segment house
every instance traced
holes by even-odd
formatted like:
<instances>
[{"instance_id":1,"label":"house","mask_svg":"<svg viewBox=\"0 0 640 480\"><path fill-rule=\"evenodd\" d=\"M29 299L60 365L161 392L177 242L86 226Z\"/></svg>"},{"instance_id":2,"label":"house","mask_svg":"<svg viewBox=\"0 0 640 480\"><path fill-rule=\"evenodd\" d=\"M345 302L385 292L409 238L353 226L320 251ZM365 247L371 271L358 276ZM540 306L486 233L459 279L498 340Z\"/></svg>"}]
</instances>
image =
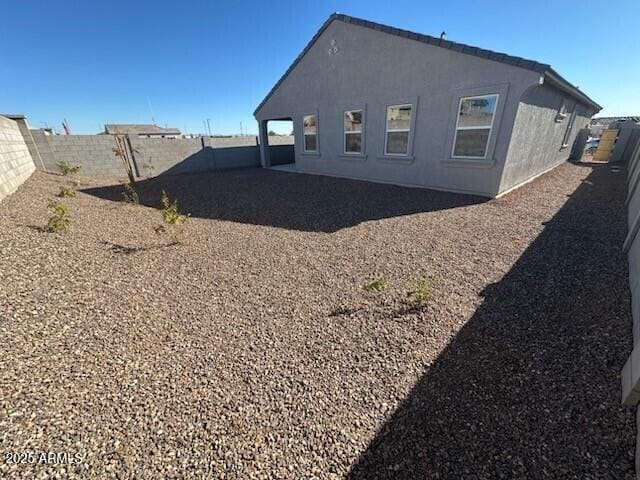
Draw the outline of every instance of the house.
<instances>
[{"instance_id":1,"label":"house","mask_svg":"<svg viewBox=\"0 0 640 480\"><path fill-rule=\"evenodd\" d=\"M135 136L139 138L180 138L181 134L180 130L176 128L163 128L153 124L105 124L105 131L101 134L122 135L128 135Z\"/></svg>"},{"instance_id":2,"label":"house","mask_svg":"<svg viewBox=\"0 0 640 480\"><path fill-rule=\"evenodd\" d=\"M262 166L271 166L268 127L269 120L292 120L295 139L293 168L298 172L329 175L496 197L557 166L568 158L576 134L601 107L547 65L536 62L407 31L340 14L332 14L254 112L259 128Z\"/></svg>"}]
</instances>

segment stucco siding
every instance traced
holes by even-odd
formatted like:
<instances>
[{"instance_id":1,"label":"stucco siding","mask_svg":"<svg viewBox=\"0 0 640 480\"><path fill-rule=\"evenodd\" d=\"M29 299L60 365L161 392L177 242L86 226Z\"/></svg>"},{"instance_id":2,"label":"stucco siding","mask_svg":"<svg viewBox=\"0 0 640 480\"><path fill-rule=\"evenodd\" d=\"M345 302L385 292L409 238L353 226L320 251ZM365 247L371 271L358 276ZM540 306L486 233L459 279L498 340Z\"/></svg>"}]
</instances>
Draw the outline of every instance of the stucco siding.
<instances>
[{"instance_id":1,"label":"stucco siding","mask_svg":"<svg viewBox=\"0 0 640 480\"><path fill-rule=\"evenodd\" d=\"M256 120L291 118L294 124L296 166L300 172L318 173L494 196L498 190L519 100L525 90L539 81L539 75L531 71L429 45L355 25L334 21L325 30L307 53L256 113ZM490 154L485 162L457 161L450 158L459 96L500 93L499 105L490 142ZM385 114L387 105L412 103L415 120L409 157L405 159L384 158ZM364 142L364 156L356 158L343 156L343 112L349 109L365 109ZM318 114L318 133L319 155L305 155L302 146L302 115Z\"/></svg>"},{"instance_id":2,"label":"stucco siding","mask_svg":"<svg viewBox=\"0 0 640 480\"><path fill-rule=\"evenodd\" d=\"M500 183L500 192L506 191L560 164L568 159L571 152L571 147L579 130L586 127L593 112L561 92L545 85L538 85L527 90L520 100L502 179ZM576 111L576 115L566 147L562 147L564 137L574 107ZM567 116L564 120L557 122L556 118L563 101L566 101L569 109Z\"/></svg>"}]
</instances>

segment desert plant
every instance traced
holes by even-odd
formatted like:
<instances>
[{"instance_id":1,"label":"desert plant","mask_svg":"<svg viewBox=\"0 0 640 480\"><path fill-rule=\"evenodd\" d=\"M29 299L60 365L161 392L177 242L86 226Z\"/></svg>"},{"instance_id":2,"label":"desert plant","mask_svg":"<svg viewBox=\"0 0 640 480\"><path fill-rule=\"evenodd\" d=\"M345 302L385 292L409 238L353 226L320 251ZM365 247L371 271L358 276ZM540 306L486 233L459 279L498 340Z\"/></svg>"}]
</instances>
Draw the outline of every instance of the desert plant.
<instances>
[{"instance_id":1,"label":"desert plant","mask_svg":"<svg viewBox=\"0 0 640 480\"><path fill-rule=\"evenodd\" d=\"M58 197L63 198L71 197L75 197L76 193L74 189L69 187L63 186L62 185L59 192L57 195Z\"/></svg>"},{"instance_id":2,"label":"desert plant","mask_svg":"<svg viewBox=\"0 0 640 480\"><path fill-rule=\"evenodd\" d=\"M363 290L370 293L378 293L383 291L388 288L388 282L383 276L373 281L362 286Z\"/></svg>"},{"instance_id":3,"label":"desert plant","mask_svg":"<svg viewBox=\"0 0 640 480\"><path fill-rule=\"evenodd\" d=\"M139 196L133 185L130 183L125 183L123 186L124 190L122 194L125 202L130 203L139 204Z\"/></svg>"},{"instance_id":4,"label":"desert plant","mask_svg":"<svg viewBox=\"0 0 640 480\"><path fill-rule=\"evenodd\" d=\"M68 215L68 206L62 203L51 200L49 200L48 207L52 212L52 215L47 222L46 231L53 233L63 231L67 229L71 223L71 221Z\"/></svg>"},{"instance_id":5,"label":"desert plant","mask_svg":"<svg viewBox=\"0 0 640 480\"><path fill-rule=\"evenodd\" d=\"M81 168L81 165L79 165L71 166L68 162L64 161L58 161L56 164L59 169L64 176L73 175L79 172Z\"/></svg>"},{"instance_id":6,"label":"desert plant","mask_svg":"<svg viewBox=\"0 0 640 480\"><path fill-rule=\"evenodd\" d=\"M163 223L154 229L157 234L165 234L172 244L181 244L184 231L184 226L189 218L189 214L181 214L178 209L177 200L174 199L172 203L164 190L163 189L161 198L162 208L162 215Z\"/></svg>"},{"instance_id":7,"label":"desert plant","mask_svg":"<svg viewBox=\"0 0 640 480\"><path fill-rule=\"evenodd\" d=\"M414 282L411 288L407 293L405 303L412 308L423 308L432 299L432 290L436 282L436 276L427 276Z\"/></svg>"},{"instance_id":8,"label":"desert plant","mask_svg":"<svg viewBox=\"0 0 640 480\"><path fill-rule=\"evenodd\" d=\"M136 185L135 177L132 166L132 159L130 158L129 151L126 146L125 137L121 135L115 135L114 138L116 146L113 150L115 155L120 158L124 167L126 172L129 179L129 183L134 186Z\"/></svg>"}]
</instances>

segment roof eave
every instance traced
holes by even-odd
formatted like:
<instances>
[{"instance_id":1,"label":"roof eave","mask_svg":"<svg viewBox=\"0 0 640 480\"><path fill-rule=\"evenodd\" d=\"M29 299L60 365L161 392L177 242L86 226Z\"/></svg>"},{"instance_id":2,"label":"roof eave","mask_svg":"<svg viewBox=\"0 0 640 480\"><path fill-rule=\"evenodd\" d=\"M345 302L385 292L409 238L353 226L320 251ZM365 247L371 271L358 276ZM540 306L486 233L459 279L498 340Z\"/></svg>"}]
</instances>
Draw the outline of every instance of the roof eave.
<instances>
[{"instance_id":1,"label":"roof eave","mask_svg":"<svg viewBox=\"0 0 640 480\"><path fill-rule=\"evenodd\" d=\"M584 104L595 109L597 113L602 110L602 106L600 105L585 94L575 86L570 83L554 70L551 68L544 73L544 81L563 91Z\"/></svg>"},{"instance_id":2,"label":"roof eave","mask_svg":"<svg viewBox=\"0 0 640 480\"><path fill-rule=\"evenodd\" d=\"M552 69L549 65L534 61L501 53L495 52L474 47L392 27L338 13L332 13L285 72L271 89L253 112L254 118L280 86L289 74L306 54L329 25L335 20L364 27L427 44L449 49L457 52L521 68L538 73L555 86L569 94L583 103L595 109L597 114L603 108Z\"/></svg>"}]
</instances>

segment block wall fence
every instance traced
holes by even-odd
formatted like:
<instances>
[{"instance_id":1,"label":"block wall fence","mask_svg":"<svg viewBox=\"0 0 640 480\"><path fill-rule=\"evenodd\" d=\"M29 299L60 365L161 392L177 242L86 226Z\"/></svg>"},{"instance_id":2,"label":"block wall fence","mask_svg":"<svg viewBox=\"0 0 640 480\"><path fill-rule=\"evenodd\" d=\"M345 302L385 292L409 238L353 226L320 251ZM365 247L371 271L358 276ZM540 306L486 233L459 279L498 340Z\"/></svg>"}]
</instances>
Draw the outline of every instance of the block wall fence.
<instances>
[{"instance_id":1,"label":"block wall fence","mask_svg":"<svg viewBox=\"0 0 640 480\"><path fill-rule=\"evenodd\" d=\"M132 160L134 173L139 177L149 177L164 174L194 173L222 169L260 166L259 149L257 136L228 138L204 137L192 139L142 138L127 136L125 142ZM114 150L116 146L114 137L110 135L46 135L43 130L32 130L31 134L36 148L42 160L42 168L51 171L58 171L57 162L66 162L70 165L82 165L81 175L94 176L125 176L125 171L120 158L115 155ZM293 149L293 136L268 137L270 146L290 145Z\"/></svg>"},{"instance_id":2,"label":"block wall fence","mask_svg":"<svg viewBox=\"0 0 640 480\"><path fill-rule=\"evenodd\" d=\"M631 295L631 306L633 321L633 327L632 331L634 348L623 368L621 375L622 389L622 402L627 405L635 406L637 414L637 427L640 432L640 409L638 405L640 401L640 233L640 136L634 133L630 138L630 143L625 144L625 150L629 153L627 157L621 160L628 160L627 169L628 192L626 201L628 212L628 233L623 246L623 250L628 257L629 267L629 284ZM640 437L637 437L636 462L636 475L640 480Z\"/></svg>"},{"instance_id":3,"label":"block wall fence","mask_svg":"<svg viewBox=\"0 0 640 480\"><path fill-rule=\"evenodd\" d=\"M17 122L4 116L0 116L0 201L7 196L13 193L35 170L35 165L29 150Z\"/></svg>"}]
</instances>

